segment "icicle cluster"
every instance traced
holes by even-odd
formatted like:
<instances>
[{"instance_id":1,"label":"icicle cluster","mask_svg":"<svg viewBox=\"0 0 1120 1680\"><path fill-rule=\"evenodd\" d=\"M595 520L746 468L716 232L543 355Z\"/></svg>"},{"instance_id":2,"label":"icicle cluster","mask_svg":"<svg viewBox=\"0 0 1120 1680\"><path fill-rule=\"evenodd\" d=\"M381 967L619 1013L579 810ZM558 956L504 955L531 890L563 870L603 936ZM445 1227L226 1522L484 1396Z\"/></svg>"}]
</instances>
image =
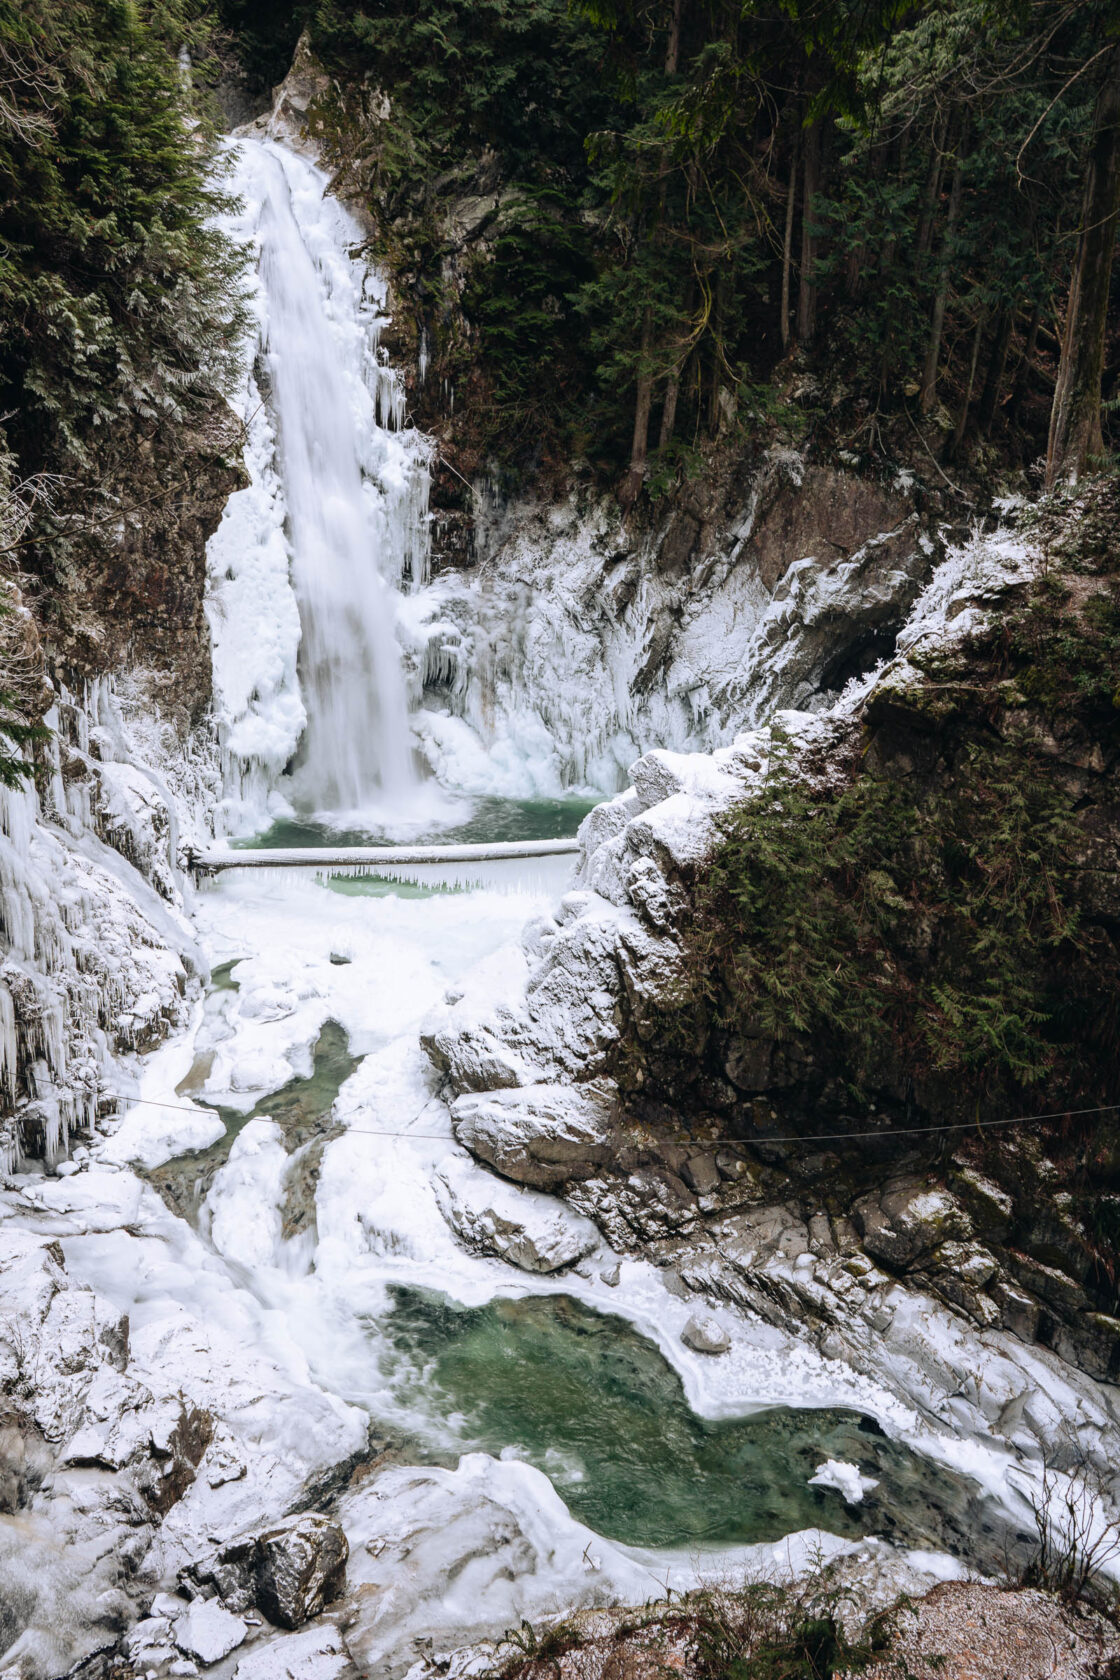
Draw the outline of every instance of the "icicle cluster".
<instances>
[{"instance_id":1,"label":"icicle cluster","mask_svg":"<svg viewBox=\"0 0 1120 1680\"><path fill-rule=\"evenodd\" d=\"M107 1055L149 1047L185 1018L185 992L194 954L188 930L173 901L179 898L174 856L177 839L177 800L158 772L127 757L123 717L111 684L93 684L81 702L64 690L46 718L53 731L38 784L0 790L0 1171L10 1171L22 1155L54 1161L66 1152L73 1131L94 1126L104 1092Z\"/></svg>"}]
</instances>

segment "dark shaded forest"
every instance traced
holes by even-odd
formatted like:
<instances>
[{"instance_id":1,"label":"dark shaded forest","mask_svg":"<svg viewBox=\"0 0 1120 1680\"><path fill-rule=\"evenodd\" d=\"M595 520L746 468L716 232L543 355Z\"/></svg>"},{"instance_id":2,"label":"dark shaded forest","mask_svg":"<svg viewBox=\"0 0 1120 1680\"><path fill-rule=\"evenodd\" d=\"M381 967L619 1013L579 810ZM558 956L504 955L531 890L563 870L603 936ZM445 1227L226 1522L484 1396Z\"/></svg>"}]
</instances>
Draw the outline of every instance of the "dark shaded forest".
<instances>
[{"instance_id":1,"label":"dark shaded forest","mask_svg":"<svg viewBox=\"0 0 1120 1680\"><path fill-rule=\"evenodd\" d=\"M342 85L375 87L392 105L370 180L371 209L410 245L420 296L437 322L441 304L440 194L468 156L489 158L506 195L498 230L464 300L494 391L493 437L506 453L541 445L588 456L620 479L625 502L688 469L690 453L723 428L780 424L795 435L820 430L858 457L883 454L895 428L914 428L938 465L1006 459L1052 482L1105 454L1117 402L1120 356L1109 299L1120 190L1120 9L1108 1L980 0L914 5L892 0L745 0L443 0L417 8L383 0L263 7L254 0L224 0L223 15L247 75L259 88L281 76L301 28Z\"/></svg>"}]
</instances>

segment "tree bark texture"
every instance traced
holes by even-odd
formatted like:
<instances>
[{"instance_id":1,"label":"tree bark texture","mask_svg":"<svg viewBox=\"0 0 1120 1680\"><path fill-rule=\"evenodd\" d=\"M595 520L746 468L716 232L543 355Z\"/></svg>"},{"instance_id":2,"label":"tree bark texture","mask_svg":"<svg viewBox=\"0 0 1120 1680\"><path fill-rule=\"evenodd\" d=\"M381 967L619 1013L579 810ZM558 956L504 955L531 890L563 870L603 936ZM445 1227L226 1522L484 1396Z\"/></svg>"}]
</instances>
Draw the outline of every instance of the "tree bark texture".
<instances>
[{"instance_id":1,"label":"tree bark texture","mask_svg":"<svg viewBox=\"0 0 1120 1680\"><path fill-rule=\"evenodd\" d=\"M780 331L783 351L788 351L791 335L791 314L790 307L793 239L800 140L800 126L794 128L785 214L782 267L780 314Z\"/></svg>"},{"instance_id":2,"label":"tree bark texture","mask_svg":"<svg viewBox=\"0 0 1120 1680\"><path fill-rule=\"evenodd\" d=\"M805 130L803 152L803 181L801 266L797 318L797 339L802 344L808 344L814 335L816 310L816 264L818 240L813 232L814 204L820 184L821 126L818 119Z\"/></svg>"},{"instance_id":3,"label":"tree bark texture","mask_svg":"<svg viewBox=\"0 0 1120 1680\"><path fill-rule=\"evenodd\" d=\"M635 417L629 470L621 496L622 506L627 509L633 506L642 488L647 457L649 423L652 400L653 379L649 364L652 341L652 311L648 306L643 315L635 408Z\"/></svg>"},{"instance_id":4,"label":"tree bark texture","mask_svg":"<svg viewBox=\"0 0 1120 1680\"><path fill-rule=\"evenodd\" d=\"M959 152L955 162L942 246L941 260L931 321L930 334L918 405L923 414L929 413L935 401L942 335L950 281L955 230L960 211L961 195L962 160Z\"/></svg>"},{"instance_id":5,"label":"tree bark texture","mask_svg":"<svg viewBox=\"0 0 1120 1680\"><path fill-rule=\"evenodd\" d=\"M1051 413L1046 479L1048 489L1061 480L1077 481L1091 456L1103 453L1101 422L1101 385L1109 294L1120 207L1120 43L1107 58L1104 78L1098 95L1085 178L1081 224L1067 304L1058 376Z\"/></svg>"},{"instance_id":6,"label":"tree bark texture","mask_svg":"<svg viewBox=\"0 0 1120 1680\"><path fill-rule=\"evenodd\" d=\"M995 415L1003 382L1015 311L1008 305L1004 305L998 312L987 370L978 408L977 423L979 434L985 438L989 436Z\"/></svg>"}]
</instances>

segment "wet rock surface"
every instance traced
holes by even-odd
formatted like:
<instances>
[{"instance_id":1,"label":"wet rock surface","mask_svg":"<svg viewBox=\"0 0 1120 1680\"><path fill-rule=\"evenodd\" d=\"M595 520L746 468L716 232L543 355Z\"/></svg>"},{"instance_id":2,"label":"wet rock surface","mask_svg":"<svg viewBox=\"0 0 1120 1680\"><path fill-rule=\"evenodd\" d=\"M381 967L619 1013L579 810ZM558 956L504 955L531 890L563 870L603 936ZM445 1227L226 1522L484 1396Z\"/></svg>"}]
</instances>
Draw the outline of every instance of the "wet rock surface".
<instances>
[{"instance_id":1,"label":"wet rock surface","mask_svg":"<svg viewBox=\"0 0 1120 1680\"><path fill-rule=\"evenodd\" d=\"M316 1513L303 1513L257 1532L236 1537L181 1571L180 1582L184 1590L215 1594L229 1610L259 1609L274 1625L296 1630L342 1593L349 1549L345 1534L337 1522Z\"/></svg>"}]
</instances>

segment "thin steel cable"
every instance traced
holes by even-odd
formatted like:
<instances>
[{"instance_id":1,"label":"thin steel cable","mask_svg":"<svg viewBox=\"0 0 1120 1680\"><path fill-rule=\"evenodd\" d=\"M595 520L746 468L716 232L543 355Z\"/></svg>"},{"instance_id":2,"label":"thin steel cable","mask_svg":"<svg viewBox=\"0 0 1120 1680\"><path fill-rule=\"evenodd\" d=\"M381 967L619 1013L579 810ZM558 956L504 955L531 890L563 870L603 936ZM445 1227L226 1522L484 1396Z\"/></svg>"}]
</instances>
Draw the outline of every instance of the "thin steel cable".
<instances>
[{"instance_id":1,"label":"thin steel cable","mask_svg":"<svg viewBox=\"0 0 1120 1680\"><path fill-rule=\"evenodd\" d=\"M695 1142L737 1142L748 1146L848 1141L889 1137L930 1136L959 1131L987 1130L1015 1125L1041 1124L1047 1121L1070 1119L1120 1110L1120 1102L1089 1108L1060 1110L1037 1115L1023 1115L992 1120L979 1120L911 1128L887 1127L863 1131L771 1137L764 1134L749 1138L694 1139ZM407 1138L430 1141L448 1141L448 1133L437 1134L407 1130L386 1130L346 1125L345 1132L362 1135ZM127 1107L148 1106L196 1115L216 1113L216 1107L191 1107L148 1099L119 1097L114 1099Z\"/></svg>"}]
</instances>

